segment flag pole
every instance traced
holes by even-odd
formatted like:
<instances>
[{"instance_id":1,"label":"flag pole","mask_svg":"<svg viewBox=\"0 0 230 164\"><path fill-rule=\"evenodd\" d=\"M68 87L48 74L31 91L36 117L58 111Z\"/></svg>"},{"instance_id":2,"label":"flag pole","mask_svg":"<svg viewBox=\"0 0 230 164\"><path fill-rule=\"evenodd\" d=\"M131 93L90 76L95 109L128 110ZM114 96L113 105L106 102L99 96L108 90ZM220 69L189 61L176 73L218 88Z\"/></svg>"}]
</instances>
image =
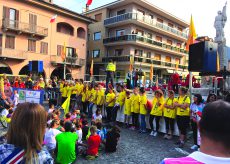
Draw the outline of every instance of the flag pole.
<instances>
[{"instance_id":1,"label":"flag pole","mask_svg":"<svg viewBox=\"0 0 230 164\"><path fill-rule=\"evenodd\" d=\"M51 24L51 28L50 41L50 47L49 45L50 49L50 56L49 61L50 59L49 63L51 63L51 58L52 52L51 54L52 45L51 47L52 37L52 23L49 24ZM49 74L51 80L51 75L50 66L49 68Z\"/></svg>"}]
</instances>

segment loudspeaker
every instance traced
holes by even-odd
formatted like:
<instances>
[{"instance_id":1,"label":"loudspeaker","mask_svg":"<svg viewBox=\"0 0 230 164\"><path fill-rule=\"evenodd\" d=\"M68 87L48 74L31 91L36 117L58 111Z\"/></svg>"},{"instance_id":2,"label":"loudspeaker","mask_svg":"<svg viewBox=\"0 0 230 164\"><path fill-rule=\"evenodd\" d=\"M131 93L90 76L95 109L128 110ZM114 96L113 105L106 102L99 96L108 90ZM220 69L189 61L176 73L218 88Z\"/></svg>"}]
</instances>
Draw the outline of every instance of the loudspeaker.
<instances>
[{"instance_id":1,"label":"loudspeaker","mask_svg":"<svg viewBox=\"0 0 230 164\"><path fill-rule=\"evenodd\" d=\"M216 72L217 70L217 50L218 44L213 42L208 41L205 41L201 42L190 45L189 50L189 68L188 66L189 71L198 72Z\"/></svg>"},{"instance_id":2,"label":"loudspeaker","mask_svg":"<svg viewBox=\"0 0 230 164\"><path fill-rule=\"evenodd\" d=\"M38 72L43 72L43 61L29 61L29 71Z\"/></svg>"}]
</instances>

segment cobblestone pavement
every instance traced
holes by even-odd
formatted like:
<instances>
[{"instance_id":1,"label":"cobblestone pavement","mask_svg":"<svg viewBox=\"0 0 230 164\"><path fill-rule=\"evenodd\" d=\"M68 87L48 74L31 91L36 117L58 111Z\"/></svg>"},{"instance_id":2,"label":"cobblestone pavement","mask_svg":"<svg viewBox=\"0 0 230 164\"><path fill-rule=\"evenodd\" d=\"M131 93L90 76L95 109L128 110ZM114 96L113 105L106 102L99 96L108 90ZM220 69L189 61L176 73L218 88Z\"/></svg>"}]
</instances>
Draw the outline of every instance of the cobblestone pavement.
<instances>
[{"instance_id":1,"label":"cobblestone pavement","mask_svg":"<svg viewBox=\"0 0 230 164\"><path fill-rule=\"evenodd\" d=\"M140 134L136 131L132 131L127 129L120 129L122 130L117 152L111 154L107 154L103 152L100 155L96 160L92 161L88 161L84 159L80 158L79 157L76 163L89 164L87 163L98 164L100 163L107 164L157 164L161 162L163 158L172 157L179 157L186 156L188 152L191 145L189 141L183 150L176 147L175 142L176 142L178 138L176 137L172 140L165 140L163 139L163 135L159 135L159 136L155 138L149 135L149 133L145 134Z\"/></svg>"}]
</instances>

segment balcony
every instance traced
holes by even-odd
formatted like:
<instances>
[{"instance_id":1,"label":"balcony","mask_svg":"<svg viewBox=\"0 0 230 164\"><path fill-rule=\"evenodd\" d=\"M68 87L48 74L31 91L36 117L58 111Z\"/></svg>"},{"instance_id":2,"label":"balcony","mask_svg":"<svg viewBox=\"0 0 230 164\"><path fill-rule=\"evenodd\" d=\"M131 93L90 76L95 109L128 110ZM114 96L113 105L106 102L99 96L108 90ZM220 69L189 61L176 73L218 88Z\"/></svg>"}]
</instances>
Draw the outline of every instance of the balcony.
<instances>
[{"instance_id":1,"label":"balcony","mask_svg":"<svg viewBox=\"0 0 230 164\"><path fill-rule=\"evenodd\" d=\"M138 64L137 65L141 64L145 65L145 64L149 66L152 64L156 67L161 68L169 68L173 69L172 68L176 69L176 65L175 63L171 63L159 60L157 60L150 58L135 56L134 59L134 64ZM109 59L111 59L116 62L119 62L120 65L122 63L126 65L130 63L130 57L132 57L128 55L126 56L115 56L103 57L102 60L103 63L108 63ZM181 69L188 69L188 66L182 65L178 65L178 68Z\"/></svg>"},{"instance_id":2,"label":"balcony","mask_svg":"<svg viewBox=\"0 0 230 164\"><path fill-rule=\"evenodd\" d=\"M189 53L185 50L180 48L165 44L161 42L158 42L149 38L148 38L134 34L128 34L130 35L126 35L115 37L107 38L103 40L104 45L123 45L127 43L128 44L137 44L137 45L146 47L160 51L166 52L167 53L171 53L171 54L183 56Z\"/></svg>"},{"instance_id":3,"label":"balcony","mask_svg":"<svg viewBox=\"0 0 230 164\"><path fill-rule=\"evenodd\" d=\"M81 67L85 65L85 61L86 61L85 59L70 57L66 57L66 65L69 65ZM58 64L64 64L64 62L63 62L61 57L60 56L52 55L51 56L51 60L50 58L51 64L55 65Z\"/></svg>"},{"instance_id":4,"label":"balcony","mask_svg":"<svg viewBox=\"0 0 230 164\"><path fill-rule=\"evenodd\" d=\"M11 31L19 33L17 34L25 33L23 34L28 34L39 37L43 38L48 36L48 28L46 28L31 24L27 23L20 22L15 20L3 19L2 22L2 29L5 31Z\"/></svg>"},{"instance_id":5,"label":"balcony","mask_svg":"<svg viewBox=\"0 0 230 164\"><path fill-rule=\"evenodd\" d=\"M25 51L13 49L5 48L0 48L0 58L12 59L21 60L26 60L28 56L27 55Z\"/></svg>"},{"instance_id":6,"label":"balcony","mask_svg":"<svg viewBox=\"0 0 230 164\"><path fill-rule=\"evenodd\" d=\"M140 26L144 28L147 28L154 31L159 32L159 31L164 34L173 38L180 39L178 40L186 41L188 37L187 34L180 31L176 29L171 27L155 21L155 20L137 13L126 13L121 15L120 15L105 19L104 21L104 25L107 27L111 27L123 25L128 24L135 24Z\"/></svg>"}]
</instances>

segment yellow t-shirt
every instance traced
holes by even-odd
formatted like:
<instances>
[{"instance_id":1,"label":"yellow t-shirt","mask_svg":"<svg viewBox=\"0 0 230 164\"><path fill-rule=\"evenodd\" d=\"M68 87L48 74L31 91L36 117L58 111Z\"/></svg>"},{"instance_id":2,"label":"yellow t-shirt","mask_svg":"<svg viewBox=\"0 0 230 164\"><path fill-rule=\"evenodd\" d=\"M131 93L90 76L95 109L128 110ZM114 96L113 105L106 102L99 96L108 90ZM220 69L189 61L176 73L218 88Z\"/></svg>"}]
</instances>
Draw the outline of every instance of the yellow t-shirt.
<instances>
[{"instance_id":1,"label":"yellow t-shirt","mask_svg":"<svg viewBox=\"0 0 230 164\"><path fill-rule=\"evenodd\" d=\"M91 90L87 90L86 93L86 99L88 102L91 95Z\"/></svg>"},{"instance_id":2,"label":"yellow t-shirt","mask_svg":"<svg viewBox=\"0 0 230 164\"><path fill-rule=\"evenodd\" d=\"M124 105L124 104L126 96L126 92L125 91L121 91L123 92L120 92L116 101L117 104L118 102L121 107Z\"/></svg>"},{"instance_id":3,"label":"yellow t-shirt","mask_svg":"<svg viewBox=\"0 0 230 164\"><path fill-rule=\"evenodd\" d=\"M171 109L164 107L163 106L164 111L163 109L164 113L164 117L171 118L175 119L176 115L176 108L172 109ZM174 102L176 102L176 98L173 99L167 98L165 101L164 105L169 105L169 106L173 105Z\"/></svg>"},{"instance_id":4,"label":"yellow t-shirt","mask_svg":"<svg viewBox=\"0 0 230 164\"><path fill-rule=\"evenodd\" d=\"M67 97L71 96L73 87L69 87L68 85L67 90Z\"/></svg>"},{"instance_id":5,"label":"yellow t-shirt","mask_svg":"<svg viewBox=\"0 0 230 164\"><path fill-rule=\"evenodd\" d=\"M84 85L83 84L79 84L78 90L78 94L81 94L84 88Z\"/></svg>"},{"instance_id":6,"label":"yellow t-shirt","mask_svg":"<svg viewBox=\"0 0 230 164\"><path fill-rule=\"evenodd\" d=\"M147 103L147 97L144 93L144 95L140 96L140 114L145 115L147 114L147 108L146 110L145 106Z\"/></svg>"},{"instance_id":7,"label":"yellow t-shirt","mask_svg":"<svg viewBox=\"0 0 230 164\"><path fill-rule=\"evenodd\" d=\"M180 116L190 116L190 110L189 106L185 109L184 109L177 107L177 115ZM178 97L180 98L176 98L176 102L179 104L184 104L185 103L190 104L190 100L189 96L180 97L182 96Z\"/></svg>"},{"instance_id":8,"label":"yellow t-shirt","mask_svg":"<svg viewBox=\"0 0 230 164\"><path fill-rule=\"evenodd\" d=\"M79 90L80 84L78 83L76 83L74 87L74 92L73 90L74 94L78 94L77 95L79 94Z\"/></svg>"},{"instance_id":9,"label":"yellow t-shirt","mask_svg":"<svg viewBox=\"0 0 230 164\"><path fill-rule=\"evenodd\" d=\"M104 95L104 90L102 89L103 90L99 90L97 96L97 105L103 105L104 101L104 99L105 93Z\"/></svg>"},{"instance_id":10,"label":"yellow t-shirt","mask_svg":"<svg viewBox=\"0 0 230 164\"><path fill-rule=\"evenodd\" d=\"M62 97L67 97L67 87L63 87L62 90Z\"/></svg>"},{"instance_id":11,"label":"yellow t-shirt","mask_svg":"<svg viewBox=\"0 0 230 164\"><path fill-rule=\"evenodd\" d=\"M162 108L163 110L164 100L163 95L162 97L158 99L155 97L153 98L152 105L152 109L150 113L151 115L158 116L162 116L163 112ZM158 101L161 105L159 106L157 105Z\"/></svg>"},{"instance_id":12,"label":"yellow t-shirt","mask_svg":"<svg viewBox=\"0 0 230 164\"><path fill-rule=\"evenodd\" d=\"M115 99L115 94L113 93L108 93L106 96L106 103L110 102L108 105L108 107L113 107L115 105L115 101L109 102L114 99Z\"/></svg>"},{"instance_id":13,"label":"yellow t-shirt","mask_svg":"<svg viewBox=\"0 0 230 164\"><path fill-rule=\"evenodd\" d=\"M127 98L126 96L125 103L124 114L127 115L131 115L131 98Z\"/></svg>"},{"instance_id":14,"label":"yellow t-shirt","mask_svg":"<svg viewBox=\"0 0 230 164\"><path fill-rule=\"evenodd\" d=\"M60 83L60 90L63 88L64 84L62 83Z\"/></svg>"},{"instance_id":15,"label":"yellow t-shirt","mask_svg":"<svg viewBox=\"0 0 230 164\"><path fill-rule=\"evenodd\" d=\"M131 112L138 113L140 113L140 96L139 94L135 95L134 93L131 97Z\"/></svg>"},{"instance_id":16,"label":"yellow t-shirt","mask_svg":"<svg viewBox=\"0 0 230 164\"><path fill-rule=\"evenodd\" d=\"M72 94L75 94L76 96L77 92L77 87L76 86L77 85L73 86Z\"/></svg>"},{"instance_id":17,"label":"yellow t-shirt","mask_svg":"<svg viewBox=\"0 0 230 164\"><path fill-rule=\"evenodd\" d=\"M91 97L89 101L95 104L96 104L97 96L97 91L94 89L92 89L91 92Z\"/></svg>"},{"instance_id":18,"label":"yellow t-shirt","mask_svg":"<svg viewBox=\"0 0 230 164\"><path fill-rule=\"evenodd\" d=\"M82 92L81 96L82 94L82 102L85 102L86 100L86 98L87 94L86 96L87 92Z\"/></svg>"}]
</instances>

